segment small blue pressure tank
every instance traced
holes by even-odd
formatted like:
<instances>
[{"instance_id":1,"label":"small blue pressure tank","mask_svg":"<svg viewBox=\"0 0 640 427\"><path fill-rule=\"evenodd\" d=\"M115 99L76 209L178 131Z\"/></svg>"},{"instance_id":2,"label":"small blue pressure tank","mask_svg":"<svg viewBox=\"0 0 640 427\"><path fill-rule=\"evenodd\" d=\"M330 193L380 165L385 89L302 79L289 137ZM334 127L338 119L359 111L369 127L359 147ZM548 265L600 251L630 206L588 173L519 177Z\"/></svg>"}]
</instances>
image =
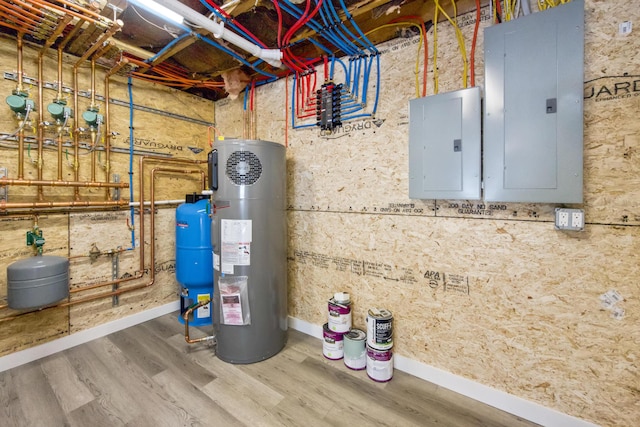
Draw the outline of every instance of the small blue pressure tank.
<instances>
[{"instance_id":1,"label":"small blue pressure tank","mask_svg":"<svg viewBox=\"0 0 640 427\"><path fill-rule=\"evenodd\" d=\"M211 237L211 222L210 215L211 205L209 199L204 196L196 195L188 195L186 203L179 205L176 211L176 278L181 287L181 311L179 317L179 322L184 323L182 315L189 307L205 300L211 300L213 293L213 267ZM212 324L211 303L196 310L193 314L193 319L189 319L190 324L195 326L208 325Z\"/></svg>"}]
</instances>

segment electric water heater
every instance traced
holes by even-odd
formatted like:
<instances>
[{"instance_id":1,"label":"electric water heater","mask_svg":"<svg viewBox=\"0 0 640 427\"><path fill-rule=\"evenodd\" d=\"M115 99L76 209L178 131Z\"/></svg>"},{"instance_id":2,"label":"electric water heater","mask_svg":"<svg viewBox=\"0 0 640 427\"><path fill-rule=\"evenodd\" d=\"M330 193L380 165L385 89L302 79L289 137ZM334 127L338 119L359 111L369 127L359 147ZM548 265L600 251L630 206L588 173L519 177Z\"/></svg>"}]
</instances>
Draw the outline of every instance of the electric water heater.
<instances>
[{"instance_id":1,"label":"electric water heater","mask_svg":"<svg viewBox=\"0 0 640 427\"><path fill-rule=\"evenodd\" d=\"M233 363L251 363L267 359L280 351L286 343L287 330L287 241L285 204L286 200L286 174L285 147L281 144L258 140L224 140L215 142L209 157L209 185L213 191L213 211L211 229L214 269L213 323L217 339L217 354L220 359Z\"/></svg>"}]
</instances>

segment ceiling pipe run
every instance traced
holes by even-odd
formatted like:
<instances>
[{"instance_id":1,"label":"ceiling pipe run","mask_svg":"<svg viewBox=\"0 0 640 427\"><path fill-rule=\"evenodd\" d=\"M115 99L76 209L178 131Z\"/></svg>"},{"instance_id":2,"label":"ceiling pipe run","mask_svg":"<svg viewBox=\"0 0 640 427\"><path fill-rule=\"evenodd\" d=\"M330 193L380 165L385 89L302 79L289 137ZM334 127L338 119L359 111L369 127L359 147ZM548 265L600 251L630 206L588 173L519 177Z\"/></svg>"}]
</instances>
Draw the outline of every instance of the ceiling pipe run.
<instances>
[{"instance_id":1,"label":"ceiling pipe run","mask_svg":"<svg viewBox=\"0 0 640 427\"><path fill-rule=\"evenodd\" d=\"M219 23L212 20L176 0L155 0L155 2L181 15L187 21L203 28L210 32L217 38L221 38L241 49L245 50L254 56L263 60L274 67L279 68L282 66L281 60L282 56L281 50L277 49L264 49L250 41L225 28L223 23ZM130 1L135 4L139 3L134 0ZM146 9L152 12L153 10Z\"/></svg>"}]
</instances>

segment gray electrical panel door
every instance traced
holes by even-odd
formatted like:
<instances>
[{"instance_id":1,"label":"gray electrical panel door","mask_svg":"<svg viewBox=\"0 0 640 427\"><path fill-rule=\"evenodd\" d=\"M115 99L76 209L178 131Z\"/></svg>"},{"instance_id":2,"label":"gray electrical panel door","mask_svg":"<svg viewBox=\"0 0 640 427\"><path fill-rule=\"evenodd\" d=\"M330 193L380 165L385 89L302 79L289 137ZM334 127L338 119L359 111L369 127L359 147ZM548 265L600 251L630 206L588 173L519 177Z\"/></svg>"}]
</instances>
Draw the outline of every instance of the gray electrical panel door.
<instances>
[{"instance_id":1,"label":"gray electrical panel door","mask_svg":"<svg viewBox=\"0 0 640 427\"><path fill-rule=\"evenodd\" d=\"M574 0L569 3L486 28L484 33L485 53L484 168L484 200L489 201L579 203L583 202L583 75L584 53L584 0Z\"/></svg>"},{"instance_id":2,"label":"gray electrical panel door","mask_svg":"<svg viewBox=\"0 0 640 427\"><path fill-rule=\"evenodd\" d=\"M481 195L481 103L480 88L475 87L462 90L410 100L409 105L409 197L413 199L479 199Z\"/></svg>"}]
</instances>

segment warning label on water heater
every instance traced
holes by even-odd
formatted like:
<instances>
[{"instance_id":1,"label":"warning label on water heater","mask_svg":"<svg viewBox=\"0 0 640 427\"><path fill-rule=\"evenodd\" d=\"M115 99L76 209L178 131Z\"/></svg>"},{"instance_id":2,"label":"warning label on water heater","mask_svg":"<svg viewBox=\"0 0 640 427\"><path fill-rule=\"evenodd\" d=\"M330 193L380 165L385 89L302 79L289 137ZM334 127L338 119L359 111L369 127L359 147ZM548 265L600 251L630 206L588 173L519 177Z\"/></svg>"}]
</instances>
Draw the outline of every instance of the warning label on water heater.
<instances>
[{"instance_id":1,"label":"warning label on water heater","mask_svg":"<svg viewBox=\"0 0 640 427\"><path fill-rule=\"evenodd\" d=\"M221 273L234 274L234 265L246 266L250 265L250 259L252 236L252 220L227 220L223 219L221 222Z\"/></svg>"}]
</instances>

